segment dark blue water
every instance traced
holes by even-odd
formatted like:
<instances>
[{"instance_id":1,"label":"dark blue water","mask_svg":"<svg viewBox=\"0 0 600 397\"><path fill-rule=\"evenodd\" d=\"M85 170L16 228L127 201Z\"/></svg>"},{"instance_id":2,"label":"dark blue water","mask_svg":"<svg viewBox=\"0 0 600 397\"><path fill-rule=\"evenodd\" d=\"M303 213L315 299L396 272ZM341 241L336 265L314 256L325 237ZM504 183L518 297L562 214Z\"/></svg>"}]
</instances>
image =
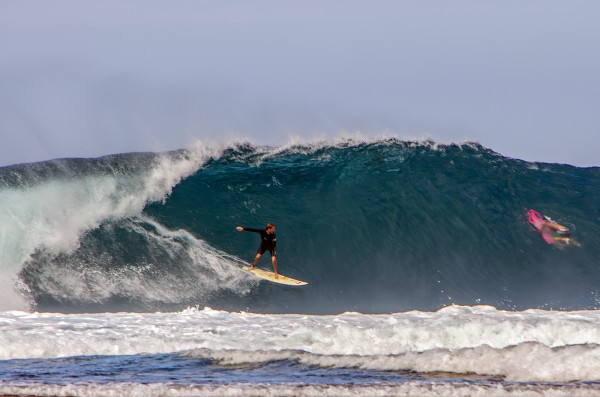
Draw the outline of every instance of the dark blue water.
<instances>
[{"instance_id":1,"label":"dark blue water","mask_svg":"<svg viewBox=\"0 0 600 397\"><path fill-rule=\"evenodd\" d=\"M194 358L178 354L110 356L81 356L51 359L0 360L0 381L17 382L59 384L66 381L70 384L84 384L88 383L101 384L111 382L126 382L134 380L138 383L165 383L178 385L227 384L235 383L248 384L293 384L297 383L310 384L346 385L354 384L373 385L382 382L400 383L409 380L426 379L422 376L409 372L381 372L347 368L336 368L332 369L301 365L296 361L283 360L251 365L220 365L208 359Z\"/></svg>"}]
</instances>

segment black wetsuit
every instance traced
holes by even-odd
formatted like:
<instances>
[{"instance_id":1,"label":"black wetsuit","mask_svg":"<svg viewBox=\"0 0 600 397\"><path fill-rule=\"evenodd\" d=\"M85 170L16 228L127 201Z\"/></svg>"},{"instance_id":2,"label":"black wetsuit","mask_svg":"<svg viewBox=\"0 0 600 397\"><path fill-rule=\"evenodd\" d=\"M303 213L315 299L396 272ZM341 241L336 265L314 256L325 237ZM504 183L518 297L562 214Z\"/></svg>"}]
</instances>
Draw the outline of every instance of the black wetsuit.
<instances>
[{"instance_id":1,"label":"black wetsuit","mask_svg":"<svg viewBox=\"0 0 600 397\"><path fill-rule=\"evenodd\" d=\"M244 232L245 231L260 233L261 239L261 243L258 249L257 253L261 255L266 251L270 251L272 257L276 255L276 237L275 233L270 234L264 229L243 228Z\"/></svg>"}]
</instances>

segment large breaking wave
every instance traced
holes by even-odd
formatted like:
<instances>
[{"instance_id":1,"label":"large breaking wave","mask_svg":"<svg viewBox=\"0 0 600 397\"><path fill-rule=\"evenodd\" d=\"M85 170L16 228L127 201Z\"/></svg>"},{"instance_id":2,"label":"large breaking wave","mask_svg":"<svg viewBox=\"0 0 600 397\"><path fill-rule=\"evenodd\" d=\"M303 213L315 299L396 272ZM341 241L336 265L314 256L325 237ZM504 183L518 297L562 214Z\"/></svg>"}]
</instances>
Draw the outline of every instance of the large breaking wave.
<instances>
[{"instance_id":1,"label":"large breaking wave","mask_svg":"<svg viewBox=\"0 0 600 397\"><path fill-rule=\"evenodd\" d=\"M0 233L3 242L0 263L4 294L14 288L39 310L79 311L136 310L177 310L194 304L222 309L278 312L333 313L348 311L395 312L407 310L434 310L452 303L464 305L489 304L501 309L588 309L600 306L600 207L600 169L530 162L506 158L475 143L447 145L391 139L366 142L348 141L270 148L240 143L224 149L206 148L159 154L127 154L96 159L69 159L0 168ZM268 221L277 224L279 272L310 282L300 289L257 281L238 268L240 259L252 260L258 243L255 235L235 231L235 226L263 227ZM570 228L582 247L565 248L549 245L529 227L524 212L531 207ZM4 300L11 308L20 302L12 295ZM266 257L260 265L270 267Z\"/></svg>"}]
</instances>

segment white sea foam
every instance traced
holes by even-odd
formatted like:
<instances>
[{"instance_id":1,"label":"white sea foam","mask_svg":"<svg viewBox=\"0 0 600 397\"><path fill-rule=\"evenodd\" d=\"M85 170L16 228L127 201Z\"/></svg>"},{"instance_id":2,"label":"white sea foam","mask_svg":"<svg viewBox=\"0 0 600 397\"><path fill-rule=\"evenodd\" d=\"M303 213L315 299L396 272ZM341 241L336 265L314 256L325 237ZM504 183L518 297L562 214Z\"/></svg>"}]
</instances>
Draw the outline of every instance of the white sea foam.
<instances>
[{"instance_id":1,"label":"white sea foam","mask_svg":"<svg viewBox=\"0 0 600 397\"><path fill-rule=\"evenodd\" d=\"M184 386L173 384L144 384L124 383L92 384L83 385L79 384L61 385L0 384L0 393L5 395L36 396L115 396L145 397L172 396L195 396L199 397L210 396L236 397L243 396L319 397L324 396L402 396L487 397L491 396L500 397L518 396L523 397L587 397L598 396L600 391L597 387L580 385L563 385L559 386L527 384L523 385L479 385L466 382L449 384L440 383L410 383L391 385L386 384L365 386L355 385L350 386L330 385L299 385L295 384L283 385L256 385L242 384Z\"/></svg>"},{"instance_id":2,"label":"white sea foam","mask_svg":"<svg viewBox=\"0 0 600 397\"><path fill-rule=\"evenodd\" d=\"M147 203L162 200L180 180L197 170L208 158L218 156L220 149L198 144L177 156L169 155L158 157L151 167L138 174L90 175L67 180L59 179L42 180L28 183L25 188L0 188L0 310L26 309L27 304L14 289L14 278L30 255L41 249L51 253L70 252L78 247L80 237L85 232L96 227L105 220L139 215Z\"/></svg>"},{"instance_id":3,"label":"white sea foam","mask_svg":"<svg viewBox=\"0 0 600 397\"><path fill-rule=\"evenodd\" d=\"M199 295L208 297L212 292L228 290L240 294L246 294L258 283L258 279L251 276L240 268L241 260L218 250L183 229L171 230L148 216L139 215L120 222L118 227L134 233L138 239L143 239L146 246L168 254L173 262L171 265L150 261L142 265L104 266L90 265L90 260L110 264L114 260L109 253L100 253L99 257L77 259L74 266L66 266L61 262L49 262L36 271L37 283L43 283L44 292L58 300L64 299L71 302L102 305L115 296L125 297L129 300L149 305L159 302L163 304L197 301ZM103 226L107 229L116 226L109 224ZM169 271L177 266L178 271Z\"/></svg>"},{"instance_id":4,"label":"white sea foam","mask_svg":"<svg viewBox=\"0 0 600 397\"><path fill-rule=\"evenodd\" d=\"M520 312L507 312L484 306L474 307L451 306L435 312L414 312L374 315L351 313L325 316L307 315L270 315L191 309L178 313L159 313L69 314L6 312L0 314L0 359L23 358L44 358L81 355L113 355L151 353L173 353L208 358L222 364L252 364L284 359L324 367L343 367L390 371L399 370L430 372L473 373L503 377L511 381L543 381L547 382L600 381L600 311L558 312L535 310Z\"/></svg>"},{"instance_id":5,"label":"white sea foam","mask_svg":"<svg viewBox=\"0 0 600 397\"><path fill-rule=\"evenodd\" d=\"M529 342L496 350L486 345L473 348L456 349L434 349L421 352L411 352L394 355L318 355L301 351L252 351L226 350L222 351L196 350L189 354L198 357L208 358L224 365L235 365L265 363L282 360L296 361L302 364L324 368L349 368L380 371L411 371L423 373L435 373L440 372L462 374L476 373L480 375L501 376L511 381L528 382L566 382L582 380L597 382L600 378L598 371L600 364L600 345L574 345L557 348L551 348L539 343Z\"/></svg>"}]
</instances>

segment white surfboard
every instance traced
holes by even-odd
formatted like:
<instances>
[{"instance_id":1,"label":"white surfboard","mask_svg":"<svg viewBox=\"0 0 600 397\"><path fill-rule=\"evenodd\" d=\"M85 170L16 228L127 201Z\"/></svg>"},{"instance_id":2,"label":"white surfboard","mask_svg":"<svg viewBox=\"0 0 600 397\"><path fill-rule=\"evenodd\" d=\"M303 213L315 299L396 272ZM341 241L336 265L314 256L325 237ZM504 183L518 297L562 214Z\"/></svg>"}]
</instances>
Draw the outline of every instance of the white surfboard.
<instances>
[{"instance_id":1,"label":"white surfboard","mask_svg":"<svg viewBox=\"0 0 600 397\"><path fill-rule=\"evenodd\" d=\"M256 276L266 280L281 284L298 286L303 285L309 284L306 282L278 274L278 278L275 278L275 273L258 268L251 269L250 267L244 267L244 269L250 272Z\"/></svg>"}]
</instances>

